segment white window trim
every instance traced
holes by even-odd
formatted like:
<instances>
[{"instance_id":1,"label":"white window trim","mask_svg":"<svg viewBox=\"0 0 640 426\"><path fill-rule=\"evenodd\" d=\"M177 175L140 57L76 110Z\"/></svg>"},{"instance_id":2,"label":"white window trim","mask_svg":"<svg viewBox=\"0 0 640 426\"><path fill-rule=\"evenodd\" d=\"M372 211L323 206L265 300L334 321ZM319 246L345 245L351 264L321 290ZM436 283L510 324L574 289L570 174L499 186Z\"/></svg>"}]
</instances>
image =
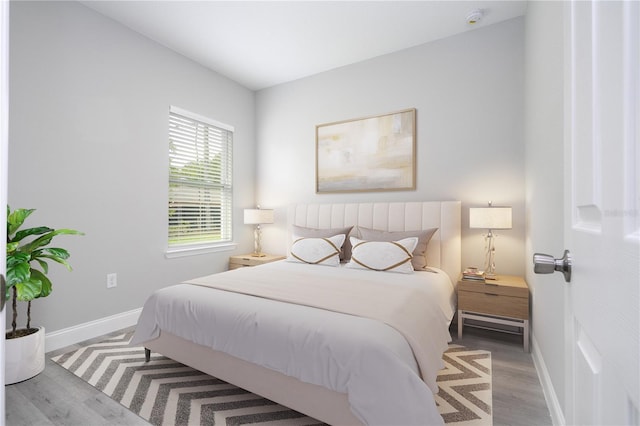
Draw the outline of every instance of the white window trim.
<instances>
[{"instance_id":1,"label":"white window trim","mask_svg":"<svg viewBox=\"0 0 640 426\"><path fill-rule=\"evenodd\" d=\"M183 109L175 106L170 106L170 113L175 113L199 121L209 124L213 126L218 127L231 132L235 132L234 126L229 125L200 115Z\"/></svg>"},{"instance_id":2,"label":"white window trim","mask_svg":"<svg viewBox=\"0 0 640 426\"><path fill-rule=\"evenodd\" d=\"M188 247L173 247L165 249L165 258L169 259L189 256L200 255L210 253L229 251L235 250L237 248L238 244L234 242L224 242L226 243L208 244L197 246L192 245Z\"/></svg>"}]
</instances>

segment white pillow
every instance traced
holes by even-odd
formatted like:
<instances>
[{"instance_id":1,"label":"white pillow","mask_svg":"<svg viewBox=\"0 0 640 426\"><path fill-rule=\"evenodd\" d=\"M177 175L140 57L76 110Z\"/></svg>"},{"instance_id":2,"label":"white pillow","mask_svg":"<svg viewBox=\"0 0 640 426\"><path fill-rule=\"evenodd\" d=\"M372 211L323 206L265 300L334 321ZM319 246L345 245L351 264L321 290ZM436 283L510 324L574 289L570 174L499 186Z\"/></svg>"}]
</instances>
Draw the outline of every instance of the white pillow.
<instances>
[{"instance_id":1,"label":"white pillow","mask_svg":"<svg viewBox=\"0 0 640 426\"><path fill-rule=\"evenodd\" d=\"M426 257L426 253L428 244L438 228L434 228L418 231L388 231L374 230L359 226L357 229L357 234L353 233L355 237L365 240L372 241L397 241L404 238L414 237L418 237L418 242L412 254L413 256L412 263L415 271L424 270L428 265Z\"/></svg>"},{"instance_id":2,"label":"white pillow","mask_svg":"<svg viewBox=\"0 0 640 426\"><path fill-rule=\"evenodd\" d=\"M339 234L331 237L323 238L294 237L294 241L291 247L287 261L297 262L330 266L338 266L340 262L340 258L341 248L346 237L345 234Z\"/></svg>"},{"instance_id":3,"label":"white pillow","mask_svg":"<svg viewBox=\"0 0 640 426\"><path fill-rule=\"evenodd\" d=\"M352 256L350 261L347 266L353 268L367 269L379 271L386 271L404 273L413 273L412 254L418 242L418 237L412 237L390 242L380 241L367 241L351 237L352 251Z\"/></svg>"},{"instance_id":4,"label":"white pillow","mask_svg":"<svg viewBox=\"0 0 640 426\"><path fill-rule=\"evenodd\" d=\"M323 229L310 228L294 225L292 227L292 242L301 237L322 238L330 237L341 234L348 236L354 226L343 227L345 228ZM341 261L348 260L351 254L351 245L348 238L345 238L340 255Z\"/></svg>"}]
</instances>

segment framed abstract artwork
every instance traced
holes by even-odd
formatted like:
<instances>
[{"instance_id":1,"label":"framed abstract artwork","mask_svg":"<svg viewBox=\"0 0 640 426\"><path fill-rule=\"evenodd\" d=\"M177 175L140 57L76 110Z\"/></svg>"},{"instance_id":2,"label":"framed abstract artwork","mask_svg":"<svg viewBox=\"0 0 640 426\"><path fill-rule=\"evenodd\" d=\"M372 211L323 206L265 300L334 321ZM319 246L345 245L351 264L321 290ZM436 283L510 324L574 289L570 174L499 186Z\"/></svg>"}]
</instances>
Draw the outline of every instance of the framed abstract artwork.
<instances>
[{"instance_id":1,"label":"framed abstract artwork","mask_svg":"<svg viewBox=\"0 0 640 426\"><path fill-rule=\"evenodd\" d=\"M409 109L381 115L316 125L316 193L415 190L416 162L416 109Z\"/></svg>"}]
</instances>

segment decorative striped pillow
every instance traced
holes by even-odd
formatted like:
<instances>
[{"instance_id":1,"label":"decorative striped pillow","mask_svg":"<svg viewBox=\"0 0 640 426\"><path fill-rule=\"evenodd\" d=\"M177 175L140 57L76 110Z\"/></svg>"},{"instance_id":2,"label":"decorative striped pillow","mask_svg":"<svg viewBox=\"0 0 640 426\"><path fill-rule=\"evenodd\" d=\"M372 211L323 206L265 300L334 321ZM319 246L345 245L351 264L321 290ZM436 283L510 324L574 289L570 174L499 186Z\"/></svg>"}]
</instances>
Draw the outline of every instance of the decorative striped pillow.
<instances>
[{"instance_id":1,"label":"decorative striped pillow","mask_svg":"<svg viewBox=\"0 0 640 426\"><path fill-rule=\"evenodd\" d=\"M294 262L323 265L328 266L338 266L340 262L340 256L341 248L346 237L343 233L332 237L322 238L316 238L294 237L294 241L291 247L287 260Z\"/></svg>"},{"instance_id":2,"label":"decorative striped pillow","mask_svg":"<svg viewBox=\"0 0 640 426\"><path fill-rule=\"evenodd\" d=\"M347 266L353 268L368 269L378 271L384 271L404 273L413 273L412 254L418 242L418 237L412 237L390 242L380 241L367 241L351 237L352 251L352 256L350 261Z\"/></svg>"}]
</instances>

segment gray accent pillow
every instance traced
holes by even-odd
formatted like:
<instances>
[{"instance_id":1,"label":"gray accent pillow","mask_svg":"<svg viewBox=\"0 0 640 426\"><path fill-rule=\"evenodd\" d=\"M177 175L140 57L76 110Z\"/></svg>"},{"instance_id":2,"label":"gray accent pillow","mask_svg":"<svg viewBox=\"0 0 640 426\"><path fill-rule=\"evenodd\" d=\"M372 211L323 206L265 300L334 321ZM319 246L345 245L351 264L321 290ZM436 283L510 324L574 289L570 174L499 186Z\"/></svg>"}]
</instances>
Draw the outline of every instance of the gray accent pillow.
<instances>
[{"instance_id":1,"label":"gray accent pillow","mask_svg":"<svg viewBox=\"0 0 640 426\"><path fill-rule=\"evenodd\" d=\"M412 237L418 237L418 242L414 251L412 262L415 271L423 270L427 265L426 252L428 243L435 233L440 228L434 228L418 231L384 231L371 229L362 227L358 227L359 234L362 239L370 241L395 241Z\"/></svg>"},{"instance_id":2,"label":"gray accent pillow","mask_svg":"<svg viewBox=\"0 0 640 426\"><path fill-rule=\"evenodd\" d=\"M319 238L326 238L341 234L345 234L345 240L340 253L340 261L349 260L351 256L352 246L349 238L349 234L353 226L349 226L344 228L324 229L320 229L310 228L293 225L292 228L292 232L296 237Z\"/></svg>"}]
</instances>

